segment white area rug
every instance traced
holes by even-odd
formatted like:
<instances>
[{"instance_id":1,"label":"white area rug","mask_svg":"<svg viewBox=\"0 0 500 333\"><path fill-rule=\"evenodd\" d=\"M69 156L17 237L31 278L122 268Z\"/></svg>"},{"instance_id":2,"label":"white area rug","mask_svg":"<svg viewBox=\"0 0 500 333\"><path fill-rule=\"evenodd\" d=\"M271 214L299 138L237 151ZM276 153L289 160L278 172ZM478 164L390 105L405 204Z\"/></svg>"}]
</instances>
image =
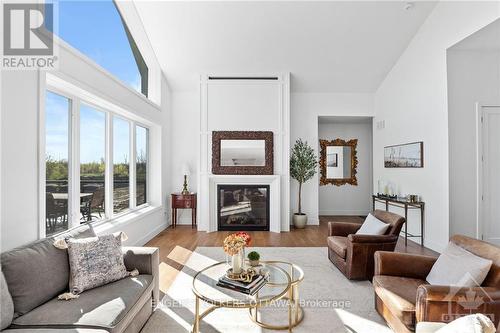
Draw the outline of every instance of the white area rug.
<instances>
[{"instance_id":1,"label":"white area rug","mask_svg":"<svg viewBox=\"0 0 500 333\"><path fill-rule=\"evenodd\" d=\"M369 333L388 333L392 332L374 309L374 298L372 284L367 281L348 281L327 258L327 248L299 248L268 247L264 248L252 248L260 253L263 260L281 260L295 263L304 270L305 278L300 287L300 299L306 304L304 321L292 331L297 332L315 332L342 333L346 332ZM221 247L198 247L192 255L169 289L162 302L143 329L143 333L167 332L171 333L190 332L194 317L194 297L191 290L192 278L196 272L213 263L226 260ZM216 310L203 319L200 331L204 333L226 332L237 333L249 333L272 332L261 328L252 322L248 315L248 309L221 309ZM284 324L288 319L286 309L271 308L261 311L262 318L275 324ZM206 303L201 302L201 311L209 307Z\"/></svg>"}]
</instances>

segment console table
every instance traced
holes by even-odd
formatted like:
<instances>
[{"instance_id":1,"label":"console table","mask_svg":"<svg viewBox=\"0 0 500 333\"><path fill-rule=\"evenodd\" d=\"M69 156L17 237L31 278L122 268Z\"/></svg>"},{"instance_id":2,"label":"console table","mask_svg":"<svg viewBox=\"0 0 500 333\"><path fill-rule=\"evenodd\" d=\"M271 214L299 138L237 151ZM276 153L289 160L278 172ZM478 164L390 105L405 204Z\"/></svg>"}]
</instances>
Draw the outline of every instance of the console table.
<instances>
[{"instance_id":1,"label":"console table","mask_svg":"<svg viewBox=\"0 0 500 333\"><path fill-rule=\"evenodd\" d=\"M404 210L405 223L404 225L405 243L406 247L408 238L420 238L420 245L423 246L424 238L424 215L425 203L421 201L417 202L410 202L405 199L401 198L393 198L382 196L376 195L372 195L373 201L373 210L375 210L376 201L377 202L385 203L385 210L388 211L390 206L403 208ZM408 233L408 210L416 210L414 209L420 210L420 235L415 235Z\"/></svg>"},{"instance_id":2,"label":"console table","mask_svg":"<svg viewBox=\"0 0 500 333\"><path fill-rule=\"evenodd\" d=\"M192 227L196 227L197 223L196 219L197 199L196 201L197 196L196 193L192 193L184 195L180 193L172 193L171 196L172 223L172 227L175 228L177 225L177 209L192 209Z\"/></svg>"}]
</instances>

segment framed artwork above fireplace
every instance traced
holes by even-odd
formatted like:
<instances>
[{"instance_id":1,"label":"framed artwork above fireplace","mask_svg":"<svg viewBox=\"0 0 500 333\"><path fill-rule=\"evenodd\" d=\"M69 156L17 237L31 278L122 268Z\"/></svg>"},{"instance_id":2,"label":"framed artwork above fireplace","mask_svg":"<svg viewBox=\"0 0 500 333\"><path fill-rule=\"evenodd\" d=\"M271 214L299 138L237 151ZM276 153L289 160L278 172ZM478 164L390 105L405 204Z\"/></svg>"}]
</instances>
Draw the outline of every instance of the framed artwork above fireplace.
<instances>
[{"instance_id":1,"label":"framed artwork above fireplace","mask_svg":"<svg viewBox=\"0 0 500 333\"><path fill-rule=\"evenodd\" d=\"M212 173L220 175L273 175L273 165L274 156L273 151L273 132L269 131L212 131Z\"/></svg>"}]
</instances>

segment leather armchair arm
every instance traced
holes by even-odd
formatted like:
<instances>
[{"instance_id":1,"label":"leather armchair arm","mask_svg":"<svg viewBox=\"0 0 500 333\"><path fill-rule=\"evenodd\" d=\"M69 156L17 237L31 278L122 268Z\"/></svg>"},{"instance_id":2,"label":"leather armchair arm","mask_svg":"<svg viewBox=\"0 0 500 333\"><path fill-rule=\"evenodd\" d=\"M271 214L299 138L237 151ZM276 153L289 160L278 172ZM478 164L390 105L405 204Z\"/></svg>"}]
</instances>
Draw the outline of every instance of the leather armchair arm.
<instances>
[{"instance_id":1,"label":"leather armchair arm","mask_svg":"<svg viewBox=\"0 0 500 333\"><path fill-rule=\"evenodd\" d=\"M490 317L497 326L500 313L500 290L492 287L460 287L432 285L425 284L420 286L417 291L416 310L416 314L417 322L424 321L436 322L435 321L449 322L461 315L476 313L482 313Z\"/></svg>"},{"instance_id":2,"label":"leather armchair arm","mask_svg":"<svg viewBox=\"0 0 500 333\"><path fill-rule=\"evenodd\" d=\"M135 269L138 270L140 274L145 274L152 275L154 280L153 281L154 285L153 292L153 305L157 305L159 301L159 249L155 247L129 247L123 246L122 249L124 260L125 265L128 271Z\"/></svg>"},{"instance_id":3,"label":"leather armchair arm","mask_svg":"<svg viewBox=\"0 0 500 333\"><path fill-rule=\"evenodd\" d=\"M365 235L361 234L359 235L355 234L352 234L348 235L348 241L349 241L353 243L390 243L397 242L398 236L396 235Z\"/></svg>"},{"instance_id":4,"label":"leather armchair arm","mask_svg":"<svg viewBox=\"0 0 500 333\"><path fill-rule=\"evenodd\" d=\"M375 275L381 275L398 276L425 280L433 265L437 259L436 257L412 254L381 251L377 251L374 256L375 264Z\"/></svg>"},{"instance_id":5,"label":"leather armchair arm","mask_svg":"<svg viewBox=\"0 0 500 333\"><path fill-rule=\"evenodd\" d=\"M361 224L357 223L345 222L329 222L328 224L329 232L329 236L339 236L346 237L351 234L355 234L354 233L361 228Z\"/></svg>"}]
</instances>

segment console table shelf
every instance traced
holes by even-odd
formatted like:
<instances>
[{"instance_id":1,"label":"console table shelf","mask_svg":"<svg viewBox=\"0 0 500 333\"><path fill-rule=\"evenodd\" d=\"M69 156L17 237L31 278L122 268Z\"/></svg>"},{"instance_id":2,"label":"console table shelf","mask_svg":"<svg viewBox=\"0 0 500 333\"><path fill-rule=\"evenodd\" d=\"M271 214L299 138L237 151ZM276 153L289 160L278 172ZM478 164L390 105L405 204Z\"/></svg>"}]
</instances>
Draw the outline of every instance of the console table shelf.
<instances>
[{"instance_id":1,"label":"console table shelf","mask_svg":"<svg viewBox=\"0 0 500 333\"><path fill-rule=\"evenodd\" d=\"M403 208L404 210L405 223L404 225L405 243L406 247L408 238L420 238L420 245L423 246L424 242L424 219L425 203L421 201L415 202L410 202L405 199L401 198L393 198L376 195L372 195L373 201L373 210L375 210L376 202L380 202L385 204L385 210L389 211L389 206ZM408 210L420 210L420 235L415 235L408 233Z\"/></svg>"}]
</instances>

